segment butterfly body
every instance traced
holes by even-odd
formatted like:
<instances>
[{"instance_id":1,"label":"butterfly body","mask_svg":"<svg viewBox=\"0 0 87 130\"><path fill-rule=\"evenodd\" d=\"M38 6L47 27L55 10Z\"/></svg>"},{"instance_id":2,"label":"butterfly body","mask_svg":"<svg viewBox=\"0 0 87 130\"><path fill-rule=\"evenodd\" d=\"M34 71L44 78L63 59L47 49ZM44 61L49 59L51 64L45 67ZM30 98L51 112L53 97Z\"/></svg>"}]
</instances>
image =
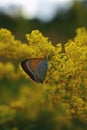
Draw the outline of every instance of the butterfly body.
<instances>
[{"instance_id":1,"label":"butterfly body","mask_svg":"<svg viewBox=\"0 0 87 130\"><path fill-rule=\"evenodd\" d=\"M43 83L43 82L45 79L47 71L48 65L48 60L43 58L32 58L34 59L29 59L22 61L21 65L23 69L31 78L32 79L37 82L39 83Z\"/></svg>"}]
</instances>

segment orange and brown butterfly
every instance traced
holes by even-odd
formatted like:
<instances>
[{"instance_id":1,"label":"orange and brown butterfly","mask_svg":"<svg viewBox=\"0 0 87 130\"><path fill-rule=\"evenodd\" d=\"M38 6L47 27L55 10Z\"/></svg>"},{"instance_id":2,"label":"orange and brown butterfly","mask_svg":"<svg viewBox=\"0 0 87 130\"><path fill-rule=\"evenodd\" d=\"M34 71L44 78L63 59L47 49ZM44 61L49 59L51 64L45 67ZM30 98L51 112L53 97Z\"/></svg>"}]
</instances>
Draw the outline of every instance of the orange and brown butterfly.
<instances>
[{"instance_id":1,"label":"orange and brown butterfly","mask_svg":"<svg viewBox=\"0 0 87 130\"><path fill-rule=\"evenodd\" d=\"M32 79L37 82L39 83L43 83L43 82L45 79L47 71L48 65L48 60L44 58L31 58L33 59L28 59L21 62L21 65L23 69L31 78Z\"/></svg>"}]
</instances>

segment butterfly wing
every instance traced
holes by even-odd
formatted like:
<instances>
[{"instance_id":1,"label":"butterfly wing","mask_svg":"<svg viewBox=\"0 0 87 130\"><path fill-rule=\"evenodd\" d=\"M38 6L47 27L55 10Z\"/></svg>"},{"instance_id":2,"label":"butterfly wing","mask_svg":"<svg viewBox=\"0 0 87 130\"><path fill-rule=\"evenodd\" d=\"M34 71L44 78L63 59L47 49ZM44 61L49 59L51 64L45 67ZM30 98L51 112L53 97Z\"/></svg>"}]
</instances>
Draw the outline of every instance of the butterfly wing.
<instances>
[{"instance_id":1,"label":"butterfly wing","mask_svg":"<svg viewBox=\"0 0 87 130\"><path fill-rule=\"evenodd\" d=\"M31 66L32 62L32 61L33 60L30 59L22 61L21 65L24 71L34 80L34 78L33 74L34 72Z\"/></svg>"},{"instance_id":2,"label":"butterfly wing","mask_svg":"<svg viewBox=\"0 0 87 130\"><path fill-rule=\"evenodd\" d=\"M48 64L48 60L46 59L43 60L37 64L36 68L35 66L34 75L34 79L37 81L35 82L43 83L43 82L45 79L47 71Z\"/></svg>"},{"instance_id":3,"label":"butterfly wing","mask_svg":"<svg viewBox=\"0 0 87 130\"><path fill-rule=\"evenodd\" d=\"M41 79L46 79L44 77L41 78L40 80L37 80L37 78L35 78L40 76L37 76L38 74L36 74L38 70L38 73L41 73L39 72L39 66L41 68L41 66L44 68L45 71L47 71L45 63L46 62L45 59L42 58L33 58L33 59L24 60L24 61L22 61L21 65L23 69L31 77L31 79L33 79L34 81L36 81L36 82L42 82L42 80ZM42 65L42 64L44 64ZM45 68L44 67L45 67ZM41 69L40 69L41 70ZM46 70L45 69L46 69ZM41 81L40 80L41 80Z\"/></svg>"}]
</instances>

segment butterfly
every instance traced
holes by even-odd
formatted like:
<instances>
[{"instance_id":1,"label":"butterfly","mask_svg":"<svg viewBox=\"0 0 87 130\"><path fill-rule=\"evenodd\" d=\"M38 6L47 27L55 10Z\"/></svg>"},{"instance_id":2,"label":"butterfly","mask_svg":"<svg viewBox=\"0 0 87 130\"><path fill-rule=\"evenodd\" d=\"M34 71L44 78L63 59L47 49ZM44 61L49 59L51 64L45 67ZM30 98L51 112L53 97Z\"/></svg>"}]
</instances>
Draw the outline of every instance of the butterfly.
<instances>
[{"instance_id":1,"label":"butterfly","mask_svg":"<svg viewBox=\"0 0 87 130\"><path fill-rule=\"evenodd\" d=\"M48 60L44 58L34 58L32 59L28 59L21 62L22 69L31 77L31 79L39 83L43 83L43 82L45 79L47 71L48 65Z\"/></svg>"}]
</instances>

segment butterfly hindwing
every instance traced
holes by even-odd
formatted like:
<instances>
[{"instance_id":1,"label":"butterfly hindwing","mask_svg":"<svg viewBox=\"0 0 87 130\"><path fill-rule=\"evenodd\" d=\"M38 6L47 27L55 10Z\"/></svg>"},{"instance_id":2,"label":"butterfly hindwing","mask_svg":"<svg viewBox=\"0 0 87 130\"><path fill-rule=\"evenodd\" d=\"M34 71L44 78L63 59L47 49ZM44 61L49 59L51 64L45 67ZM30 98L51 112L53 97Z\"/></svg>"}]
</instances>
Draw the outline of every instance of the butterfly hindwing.
<instances>
[{"instance_id":1,"label":"butterfly hindwing","mask_svg":"<svg viewBox=\"0 0 87 130\"><path fill-rule=\"evenodd\" d=\"M35 68L34 73L34 77L37 82L41 82L42 83L45 79L47 71L48 63L47 59L46 59L42 61L38 63L38 64Z\"/></svg>"}]
</instances>

